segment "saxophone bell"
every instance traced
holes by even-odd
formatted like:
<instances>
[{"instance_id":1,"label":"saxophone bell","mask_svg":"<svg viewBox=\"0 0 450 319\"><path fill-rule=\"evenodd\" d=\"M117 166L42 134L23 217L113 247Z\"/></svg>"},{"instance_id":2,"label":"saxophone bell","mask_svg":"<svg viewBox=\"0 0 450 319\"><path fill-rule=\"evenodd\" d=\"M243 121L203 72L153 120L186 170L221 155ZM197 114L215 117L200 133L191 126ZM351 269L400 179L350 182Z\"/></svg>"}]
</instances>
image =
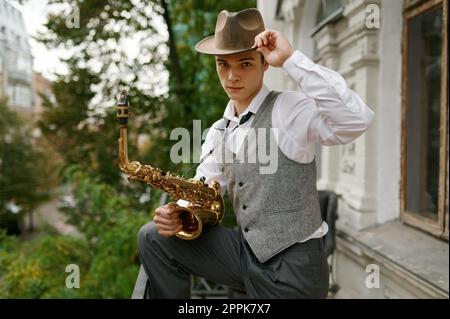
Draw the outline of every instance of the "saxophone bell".
<instances>
[{"instance_id":1,"label":"saxophone bell","mask_svg":"<svg viewBox=\"0 0 450 319\"><path fill-rule=\"evenodd\" d=\"M180 212L180 218L182 222L182 230L177 233L176 236L182 239L187 240L191 240L197 238L201 233L203 229L203 225L209 225L213 226L219 223L224 215L217 211L210 209L206 209L200 206L194 206L182 207L178 206L175 210ZM223 207L221 210L223 211Z\"/></svg>"},{"instance_id":2,"label":"saxophone bell","mask_svg":"<svg viewBox=\"0 0 450 319\"><path fill-rule=\"evenodd\" d=\"M177 237L186 240L191 240L197 238L203 230L203 224L201 219L190 209L180 207L174 210L180 212L180 217L182 224L182 230L176 234Z\"/></svg>"}]
</instances>

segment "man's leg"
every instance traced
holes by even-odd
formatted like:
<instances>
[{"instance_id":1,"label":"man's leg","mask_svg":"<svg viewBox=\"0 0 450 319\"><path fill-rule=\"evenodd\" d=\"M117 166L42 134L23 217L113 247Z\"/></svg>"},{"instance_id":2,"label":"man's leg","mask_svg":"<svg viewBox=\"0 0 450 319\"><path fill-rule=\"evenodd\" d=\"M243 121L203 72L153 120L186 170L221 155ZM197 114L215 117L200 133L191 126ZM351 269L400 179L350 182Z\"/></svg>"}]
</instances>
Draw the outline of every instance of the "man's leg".
<instances>
[{"instance_id":1,"label":"man's leg","mask_svg":"<svg viewBox=\"0 0 450 319\"><path fill-rule=\"evenodd\" d=\"M264 263L260 263L254 255L247 243L243 243L243 254L246 260L246 272L244 278L248 296L251 298L267 298L286 299L290 298L301 299L319 299L326 298L328 292L329 280L328 266L321 239L313 239L305 243L298 243L288 248Z\"/></svg>"},{"instance_id":2,"label":"man's leg","mask_svg":"<svg viewBox=\"0 0 450 319\"><path fill-rule=\"evenodd\" d=\"M219 226L205 227L201 235L193 240L183 240L176 237L164 237L159 235L154 223L150 222L141 228L138 235L138 243L141 262L149 278L151 298L190 298L190 273L197 275L216 282L234 287L243 288L240 255L239 231Z\"/></svg>"}]
</instances>

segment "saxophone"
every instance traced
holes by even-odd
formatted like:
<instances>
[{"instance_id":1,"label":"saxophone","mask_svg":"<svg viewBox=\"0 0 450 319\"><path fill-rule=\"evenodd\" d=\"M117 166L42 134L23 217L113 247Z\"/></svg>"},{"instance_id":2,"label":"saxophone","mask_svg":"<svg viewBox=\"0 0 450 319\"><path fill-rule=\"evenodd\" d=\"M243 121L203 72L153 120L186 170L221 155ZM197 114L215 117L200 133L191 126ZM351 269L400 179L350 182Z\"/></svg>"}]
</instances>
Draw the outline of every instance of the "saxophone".
<instances>
[{"instance_id":1,"label":"saxophone","mask_svg":"<svg viewBox=\"0 0 450 319\"><path fill-rule=\"evenodd\" d=\"M120 126L120 136L118 140L118 161L120 170L128 176L128 180L139 180L144 182L159 190L167 192L170 198L174 201L182 199L191 203L186 207L177 206L174 211L179 211L183 228L175 235L179 238L186 240L191 240L197 238L201 233L204 225L215 225L222 221L224 214L224 206L219 183L214 181L209 185L202 180L186 179L161 170L148 165L144 165L137 161L130 162L128 158L127 139L127 126L130 115L129 110L128 96L126 91L122 91L117 105L117 116Z\"/></svg>"}]
</instances>

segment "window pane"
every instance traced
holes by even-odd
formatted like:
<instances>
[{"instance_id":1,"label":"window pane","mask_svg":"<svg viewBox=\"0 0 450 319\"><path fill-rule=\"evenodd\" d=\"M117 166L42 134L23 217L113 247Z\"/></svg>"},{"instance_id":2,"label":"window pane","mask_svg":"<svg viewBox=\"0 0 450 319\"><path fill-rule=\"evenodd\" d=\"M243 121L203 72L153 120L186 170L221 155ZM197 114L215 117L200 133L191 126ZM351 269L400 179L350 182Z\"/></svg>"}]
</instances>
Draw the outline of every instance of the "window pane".
<instances>
[{"instance_id":1,"label":"window pane","mask_svg":"<svg viewBox=\"0 0 450 319\"><path fill-rule=\"evenodd\" d=\"M335 12L342 7L342 0L321 0L319 14L318 16L316 26L326 18Z\"/></svg>"},{"instance_id":2,"label":"window pane","mask_svg":"<svg viewBox=\"0 0 450 319\"><path fill-rule=\"evenodd\" d=\"M406 207L408 211L436 219L438 210L439 178L440 120L441 76L442 16L442 6L408 20L408 88L407 123L407 200Z\"/></svg>"}]
</instances>

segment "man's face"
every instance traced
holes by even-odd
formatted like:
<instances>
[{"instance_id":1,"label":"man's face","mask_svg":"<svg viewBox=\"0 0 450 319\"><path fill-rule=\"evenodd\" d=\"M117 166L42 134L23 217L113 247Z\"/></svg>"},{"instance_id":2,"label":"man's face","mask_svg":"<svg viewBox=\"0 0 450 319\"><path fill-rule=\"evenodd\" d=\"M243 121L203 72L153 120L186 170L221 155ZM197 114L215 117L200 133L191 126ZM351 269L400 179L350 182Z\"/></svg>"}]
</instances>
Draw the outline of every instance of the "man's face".
<instances>
[{"instance_id":1,"label":"man's face","mask_svg":"<svg viewBox=\"0 0 450 319\"><path fill-rule=\"evenodd\" d=\"M230 100L245 104L250 103L259 91L263 82L264 71L268 69L268 64L262 61L262 57L260 53L253 50L247 52L229 55L224 55L216 56L216 68L222 85Z\"/></svg>"}]
</instances>

